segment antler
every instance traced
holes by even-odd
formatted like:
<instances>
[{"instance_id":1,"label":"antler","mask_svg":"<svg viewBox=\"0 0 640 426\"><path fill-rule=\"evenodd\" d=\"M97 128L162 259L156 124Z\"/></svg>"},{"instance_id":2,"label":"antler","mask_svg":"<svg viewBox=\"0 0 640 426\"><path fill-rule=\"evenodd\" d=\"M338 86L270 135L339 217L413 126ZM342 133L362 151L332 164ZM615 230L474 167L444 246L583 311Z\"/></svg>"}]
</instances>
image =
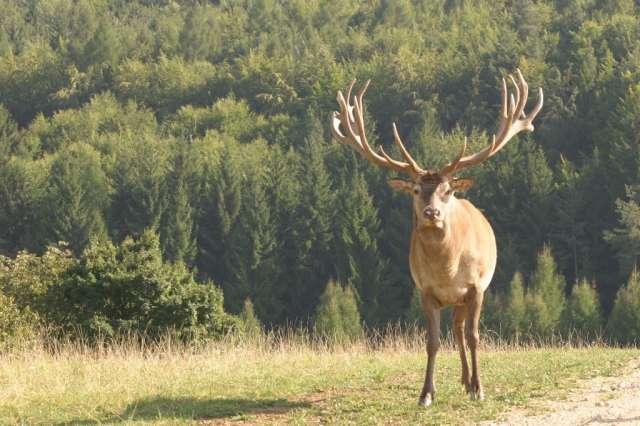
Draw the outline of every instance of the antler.
<instances>
[{"instance_id":1,"label":"antler","mask_svg":"<svg viewBox=\"0 0 640 426\"><path fill-rule=\"evenodd\" d=\"M394 160L379 146L380 154L373 151L366 138L363 116L363 97L369 85L370 79L366 82L357 95L353 97L353 105L348 103L355 80L353 80L348 88L347 99L343 95L341 90L337 92L337 101L340 106L340 112L333 112L332 117L331 129L334 137L340 143L351 146L373 164L399 172L408 174L414 179L425 172L410 155L402 143L395 124L393 123L394 140L406 162ZM346 136L341 132L340 125L346 130Z\"/></svg>"},{"instance_id":2,"label":"antler","mask_svg":"<svg viewBox=\"0 0 640 426\"><path fill-rule=\"evenodd\" d=\"M515 98L513 92L509 96L509 105L507 108L507 84L504 78L502 80L502 105L501 118L498 133L493 135L491 144L480 152L468 156L464 156L467 144L466 138L461 151L457 157L440 171L440 175L451 175L460 170L481 163L494 155L503 148L510 139L517 134L523 131L527 131L531 132L534 130L533 121L541 109L543 104L543 90L539 87L538 97L538 101L532 112L528 116L523 112L528 98L528 86L522 75L521 71L517 69L518 82L509 74L509 78L514 86Z\"/></svg>"}]
</instances>

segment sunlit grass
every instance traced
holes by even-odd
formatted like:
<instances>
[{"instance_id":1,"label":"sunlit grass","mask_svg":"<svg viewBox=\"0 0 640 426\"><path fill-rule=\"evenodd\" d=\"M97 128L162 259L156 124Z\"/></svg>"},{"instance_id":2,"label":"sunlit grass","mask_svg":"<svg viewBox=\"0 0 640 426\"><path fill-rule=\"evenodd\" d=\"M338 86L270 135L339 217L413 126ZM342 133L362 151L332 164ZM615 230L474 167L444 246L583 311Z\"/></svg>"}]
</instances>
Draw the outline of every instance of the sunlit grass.
<instances>
[{"instance_id":1,"label":"sunlit grass","mask_svg":"<svg viewBox=\"0 0 640 426\"><path fill-rule=\"evenodd\" d=\"M262 335L249 339L231 336L223 341L196 345L180 343L169 337L154 343L131 339L93 345L60 341L57 345L36 344L0 355L0 424L90 424L94 423L175 424L209 423L219 421L263 423L303 423L319 421L337 424L354 423L455 424L493 418L509 408L533 406L537 400L562 398L578 379L613 373L638 354L637 350L609 348L599 345L577 348L567 345L558 347L505 345L492 342L485 344L481 356L482 377L487 399L483 402L469 401L459 383L460 373L458 355L447 341L438 357L436 404L426 410L416 404L423 378L425 358L422 336L420 332L390 333L375 338L359 339L342 345L313 339L305 333L290 331Z\"/></svg>"}]
</instances>

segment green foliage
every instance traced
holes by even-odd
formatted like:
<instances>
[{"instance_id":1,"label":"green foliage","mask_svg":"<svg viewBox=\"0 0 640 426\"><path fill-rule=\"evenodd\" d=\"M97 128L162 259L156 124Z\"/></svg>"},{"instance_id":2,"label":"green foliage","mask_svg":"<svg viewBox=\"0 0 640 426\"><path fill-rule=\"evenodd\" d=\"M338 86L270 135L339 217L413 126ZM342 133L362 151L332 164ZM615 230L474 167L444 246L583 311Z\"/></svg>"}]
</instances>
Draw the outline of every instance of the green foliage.
<instances>
[{"instance_id":1,"label":"green foliage","mask_svg":"<svg viewBox=\"0 0 640 426\"><path fill-rule=\"evenodd\" d=\"M627 343L637 343L640 339L640 276L635 268L630 275L627 284L619 289L616 295L612 311L607 324L607 335L620 342Z\"/></svg>"},{"instance_id":2,"label":"green foliage","mask_svg":"<svg viewBox=\"0 0 640 426\"><path fill-rule=\"evenodd\" d=\"M334 281L329 281L325 289L315 310L314 323L314 331L320 335L338 342L354 338L361 335L363 331L362 325L355 294L352 288L348 287L343 288L340 284Z\"/></svg>"},{"instance_id":3,"label":"green foliage","mask_svg":"<svg viewBox=\"0 0 640 426\"><path fill-rule=\"evenodd\" d=\"M468 171L478 183L467 195L490 219L498 240L499 260L492 288L495 306L507 308L521 303L519 294L513 301L509 283L517 270L528 278L538 266L532 251L548 242L555 256L557 278L562 274L571 282L592 277L605 312L612 306L618 284L634 267L639 253L636 187L640 184L639 140L640 70L640 16L633 1L430 2L397 1L293 2L78 1L0 2L0 253L14 255L23 249L39 253L62 238L79 254L92 236L107 236L117 243L151 228L158 233L166 261L186 264L204 280L212 279L224 289L227 308L238 313L248 296L266 326L309 320L330 276L352 287L366 324L375 326L404 317L413 289L407 263L407 245L412 225L410 200L390 193L383 180L389 174L368 164L356 153L327 139L329 114L336 108L335 94L353 78L374 80L365 100L366 131L372 146L382 145L394 155L390 122L396 121L409 150L425 167L434 168L451 160L467 135L473 153L488 145L498 111L500 78L520 67L532 88L544 87L545 105L532 133L518 136L485 165ZM525 324L505 326L510 332L555 333L562 304L554 274L535 273L524 290ZM482 320L497 326L502 322L486 313Z\"/></svg>"},{"instance_id":4,"label":"green foliage","mask_svg":"<svg viewBox=\"0 0 640 426\"><path fill-rule=\"evenodd\" d=\"M559 333L559 328L561 317L565 304L565 298L564 293L565 283L564 279L557 271L557 267L550 250L549 246L545 246L538 255L535 269L531 277L529 288L525 302L526 306L525 317L525 322L529 327L531 332L539 336L548 336Z\"/></svg>"},{"instance_id":5,"label":"green foliage","mask_svg":"<svg viewBox=\"0 0 640 426\"><path fill-rule=\"evenodd\" d=\"M104 211L109 201L109 190L107 178L101 166L100 155L90 146L80 143L65 148L58 153L52 163L43 198L39 207L42 217L40 226L48 241L67 241L72 249L77 253L81 252L93 236L101 235L105 232Z\"/></svg>"},{"instance_id":6,"label":"green foliage","mask_svg":"<svg viewBox=\"0 0 640 426\"><path fill-rule=\"evenodd\" d=\"M62 282L49 288L48 295L49 317L64 330L71 331L77 327L90 338L97 335L110 336L135 333L157 336L168 331L174 331L181 338L215 337L224 334L233 324L235 320L223 311L223 298L221 290L210 283L197 283L192 274L181 264L165 264L162 260L158 237L151 231L146 231L137 239L126 238L118 247L107 241L95 240L83 253L77 266L69 271Z\"/></svg>"},{"instance_id":7,"label":"green foliage","mask_svg":"<svg viewBox=\"0 0 640 426\"><path fill-rule=\"evenodd\" d=\"M262 325L259 320L255 314L253 304L248 297L244 302L243 310L241 312L239 316L238 327L241 333L248 336L256 336L260 334L262 330Z\"/></svg>"},{"instance_id":8,"label":"green foliage","mask_svg":"<svg viewBox=\"0 0 640 426\"><path fill-rule=\"evenodd\" d=\"M76 260L63 242L54 245L50 245L41 256L24 251L19 252L14 258L0 256L0 289L2 293L11 298L19 310L31 310L41 315L48 310L46 296L50 288L59 283L70 269L76 266Z\"/></svg>"},{"instance_id":9,"label":"green foliage","mask_svg":"<svg viewBox=\"0 0 640 426\"><path fill-rule=\"evenodd\" d=\"M594 336L600 331L603 324L600 305L595 286L590 283L585 279L574 285L563 316L562 324L566 333L575 332L582 336Z\"/></svg>"},{"instance_id":10,"label":"green foliage","mask_svg":"<svg viewBox=\"0 0 640 426\"><path fill-rule=\"evenodd\" d=\"M166 259L172 262L182 262L189 265L193 262L196 249L196 242L194 238L194 226L193 211L191 203L190 189L187 180L187 159L185 153L179 152L173 160L172 169L167 179L165 190L168 199L161 228L161 240L164 254Z\"/></svg>"},{"instance_id":11,"label":"green foliage","mask_svg":"<svg viewBox=\"0 0 640 426\"><path fill-rule=\"evenodd\" d=\"M0 292L0 350L21 344L36 336L37 331L37 317L30 309L20 310L11 297Z\"/></svg>"},{"instance_id":12,"label":"green foliage","mask_svg":"<svg viewBox=\"0 0 640 426\"><path fill-rule=\"evenodd\" d=\"M525 321L525 317L527 308L525 297L524 285L522 276L520 272L516 272L513 277L509 285L509 291L506 300L506 304L504 312L504 322L503 324L505 332L517 338L520 335L527 331L527 325Z\"/></svg>"},{"instance_id":13,"label":"green foliage","mask_svg":"<svg viewBox=\"0 0 640 426\"><path fill-rule=\"evenodd\" d=\"M58 283L71 268L75 266L76 262L71 253L64 244L49 246L45 252L40 256L24 251L19 252L14 258L5 257L0 255L0 348L21 344L30 339L35 337L39 328L48 326L47 313L51 308L48 304L47 295L50 288Z\"/></svg>"},{"instance_id":14,"label":"green foliage","mask_svg":"<svg viewBox=\"0 0 640 426\"><path fill-rule=\"evenodd\" d=\"M380 222L378 214L362 176L356 172L351 182L344 184L340 198L340 214L337 228L338 234L335 238L338 265L337 270L338 281L346 283L357 292L360 310L366 323L372 325L381 322L385 316L381 315L383 301L383 294L384 288L387 284L387 263L381 258L377 243L380 233Z\"/></svg>"},{"instance_id":15,"label":"green foliage","mask_svg":"<svg viewBox=\"0 0 640 426\"><path fill-rule=\"evenodd\" d=\"M620 199L616 201L616 209L620 219L618 227L612 230L605 231L604 238L614 249L618 258L622 273L629 273L634 269L638 262L640 255L640 206L638 203L638 194L635 188L626 187L626 200Z\"/></svg>"}]
</instances>

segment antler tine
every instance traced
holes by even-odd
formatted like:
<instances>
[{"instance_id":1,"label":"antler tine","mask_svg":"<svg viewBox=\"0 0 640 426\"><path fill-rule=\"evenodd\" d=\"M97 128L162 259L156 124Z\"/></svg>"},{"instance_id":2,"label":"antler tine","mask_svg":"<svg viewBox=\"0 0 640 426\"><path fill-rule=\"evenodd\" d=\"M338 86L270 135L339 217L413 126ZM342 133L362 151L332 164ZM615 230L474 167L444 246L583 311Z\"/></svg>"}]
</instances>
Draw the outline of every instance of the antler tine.
<instances>
[{"instance_id":1,"label":"antler tine","mask_svg":"<svg viewBox=\"0 0 640 426\"><path fill-rule=\"evenodd\" d=\"M366 138L364 120L364 108L363 97L369 85L370 80L365 83L363 87L359 90L358 94L353 96L353 106L349 103L355 80L353 80L348 88L346 100L341 90L337 94L337 101L340 107L340 112L333 112L331 122L331 130L334 137L338 142L351 146L368 160L376 165L394 170L400 172L409 174L413 179L425 172L417 164L406 150L403 145L398 136L396 138L396 142L399 146L402 154L408 162L403 162L391 159L381 148L382 156L376 153L371 147ZM347 131L345 136L340 129L341 125ZM397 133L394 124L394 137Z\"/></svg>"},{"instance_id":2,"label":"antler tine","mask_svg":"<svg viewBox=\"0 0 640 426\"><path fill-rule=\"evenodd\" d=\"M391 124L393 129L394 140L400 151L402 155L409 164L416 170L423 171L412 156L409 153L405 147L401 139L398 131L395 122Z\"/></svg>"},{"instance_id":3,"label":"antler tine","mask_svg":"<svg viewBox=\"0 0 640 426\"><path fill-rule=\"evenodd\" d=\"M501 99L501 107L500 122L497 134L493 134L491 144L481 151L475 154L464 157L459 156L453 161L444 167L440 173L450 175L460 170L480 163L486 160L501 150L509 140L522 131L528 131L530 132L534 130L533 121L536 117L541 109L543 104L543 90L539 87L538 94L538 101L532 111L528 116L524 111L528 97L528 86L520 70L517 69L518 82L512 75L508 75L511 82L512 82L515 93L508 93L506 80L502 78Z\"/></svg>"},{"instance_id":4,"label":"antler tine","mask_svg":"<svg viewBox=\"0 0 640 426\"><path fill-rule=\"evenodd\" d=\"M444 167L440 173L443 175L451 175L455 172L459 165L460 161L463 157L467 147L467 137L465 136L463 145L461 150L457 157L450 163L446 166Z\"/></svg>"}]
</instances>

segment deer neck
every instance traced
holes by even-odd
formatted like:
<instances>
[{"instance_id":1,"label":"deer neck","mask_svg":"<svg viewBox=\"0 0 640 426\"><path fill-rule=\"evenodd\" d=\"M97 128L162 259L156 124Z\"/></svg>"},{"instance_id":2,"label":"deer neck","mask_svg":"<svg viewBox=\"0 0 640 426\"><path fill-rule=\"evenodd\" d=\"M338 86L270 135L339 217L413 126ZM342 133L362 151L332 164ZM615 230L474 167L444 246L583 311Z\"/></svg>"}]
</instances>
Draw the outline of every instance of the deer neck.
<instances>
[{"instance_id":1,"label":"deer neck","mask_svg":"<svg viewBox=\"0 0 640 426\"><path fill-rule=\"evenodd\" d=\"M413 231L415 241L423 253L432 259L436 259L443 264L451 264L455 262L459 252L460 238L454 238L454 231L456 228L456 223L459 219L460 211L458 200L454 198L451 201L450 211L445 220L442 228L418 226L416 221Z\"/></svg>"}]
</instances>

